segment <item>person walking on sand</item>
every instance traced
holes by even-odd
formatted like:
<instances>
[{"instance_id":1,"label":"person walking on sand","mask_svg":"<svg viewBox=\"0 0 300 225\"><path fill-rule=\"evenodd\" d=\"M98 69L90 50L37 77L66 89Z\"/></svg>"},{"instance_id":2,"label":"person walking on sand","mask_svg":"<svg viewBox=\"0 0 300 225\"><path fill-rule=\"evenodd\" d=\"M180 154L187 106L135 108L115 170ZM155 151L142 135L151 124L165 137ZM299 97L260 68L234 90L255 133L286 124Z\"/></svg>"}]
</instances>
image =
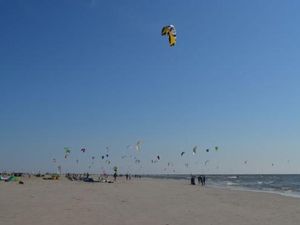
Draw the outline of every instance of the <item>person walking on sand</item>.
<instances>
[{"instance_id":1,"label":"person walking on sand","mask_svg":"<svg viewBox=\"0 0 300 225\"><path fill-rule=\"evenodd\" d=\"M203 181L202 185L205 186L206 179L205 174L202 179Z\"/></svg>"},{"instance_id":2,"label":"person walking on sand","mask_svg":"<svg viewBox=\"0 0 300 225\"><path fill-rule=\"evenodd\" d=\"M195 176L191 175L191 185L195 185Z\"/></svg>"},{"instance_id":3,"label":"person walking on sand","mask_svg":"<svg viewBox=\"0 0 300 225\"><path fill-rule=\"evenodd\" d=\"M201 185L203 181L202 180L202 176L200 176L202 175L198 176L198 184L200 184L201 182Z\"/></svg>"},{"instance_id":4,"label":"person walking on sand","mask_svg":"<svg viewBox=\"0 0 300 225\"><path fill-rule=\"evenodd\" d=\"M115 172L113 176L114 176L114 181L116 181L117 176L117 172Z\"/></svg>"}]
</instances>

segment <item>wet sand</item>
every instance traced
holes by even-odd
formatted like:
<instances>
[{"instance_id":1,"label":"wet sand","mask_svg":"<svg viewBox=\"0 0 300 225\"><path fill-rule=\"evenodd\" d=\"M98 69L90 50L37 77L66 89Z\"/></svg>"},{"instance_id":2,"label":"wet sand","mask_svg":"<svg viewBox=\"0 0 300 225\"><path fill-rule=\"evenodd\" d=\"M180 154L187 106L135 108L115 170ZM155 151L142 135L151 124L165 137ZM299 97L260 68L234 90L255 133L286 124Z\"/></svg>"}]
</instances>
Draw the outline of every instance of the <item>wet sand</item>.
<instances>
[{"instance_id":1,"label":"wet sand","mask_svg":"<svg viewBox=\"0 0 300 225\"><path fill-rule=\"evenodd\" d=\"M148 179L126 181L123 179L113 184L105 183L93 183L73 182L63 179L56 181L46 181L39 178L33 178L24 180L26 184L20 185L14 182L8 183L0 182L0 224L7 225L99 225L185 225L193 224L212 225L300 225L300 199L268 193L261 193L242 191L235 191L189 185L187 181Z\"/></svg>"}]
</instances>

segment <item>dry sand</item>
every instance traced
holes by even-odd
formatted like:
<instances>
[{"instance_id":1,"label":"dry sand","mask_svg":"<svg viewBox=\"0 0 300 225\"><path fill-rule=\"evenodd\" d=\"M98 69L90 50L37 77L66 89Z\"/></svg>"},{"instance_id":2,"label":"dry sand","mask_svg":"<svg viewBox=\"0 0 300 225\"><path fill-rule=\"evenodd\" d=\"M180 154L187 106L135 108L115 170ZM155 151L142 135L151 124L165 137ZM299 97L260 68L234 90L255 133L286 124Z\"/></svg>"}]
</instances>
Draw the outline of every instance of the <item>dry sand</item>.
<instances>
[{"instance_id":1,"label":"dry sand","mask_svg":"<svg viewBox=\"0 0 300 225\"><path fill-rule=\"evenodd\" d=\"M57 181L46 181L36 178L26 179L24 185L0 182L0 225L105 225L187 225L191 224L208 225L293 225L300 225L300 199L282 196L276 194L226 190L189 185L187 181L146 179L126 181L122 180L112 184L104 183L94 183L72 182L64 179Z\"/></svg>"}]
</instances>

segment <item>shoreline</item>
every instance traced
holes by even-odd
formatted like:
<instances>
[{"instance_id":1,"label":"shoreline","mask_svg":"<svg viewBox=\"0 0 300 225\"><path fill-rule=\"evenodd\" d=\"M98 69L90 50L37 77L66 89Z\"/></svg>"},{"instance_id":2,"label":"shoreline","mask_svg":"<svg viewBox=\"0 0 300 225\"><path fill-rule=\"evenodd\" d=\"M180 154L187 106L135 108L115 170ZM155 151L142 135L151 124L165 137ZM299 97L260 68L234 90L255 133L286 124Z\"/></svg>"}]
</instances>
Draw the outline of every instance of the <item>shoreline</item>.
<instances>
[{"instance_id":1,"label":"shoreline","mask_svg":"<svg viewBox=\"0 0 300 225\"><path fill-rule=\"evenodd\" d=\"M206 186L215 188L220 189L228 190L245 191L255 192L262 193L270 193L278 195L296 198L300 198L300 191L288 190L290 189L282 190L277 190L274 188L263 188L257 184L257 188L253 187L249 187L243 186L243 183L233 183L234 179L229 181L227 179L226 183L219 183L211 181L210 177L218 177L216 176L224 177L228 177L230 180L233 177L238 178L236 177L243 176L266 176L264 173L264 175L258 174L260 175L254 174L255 175L243 174L238 175L230 174L228 175L207 175L208 178ZM160 175L147 177L148 178L156 179L169 180L174 180L181 181L183 180L189 183L189 176L186 174L182 174L181 177L177 177L179 178L164 176L166 177ZM276 174L267 174L267 176L272 176L276 176ZM300 176L299 174L291 174L294 176ZM290 176L290 174L289 174L285 174L283 175ZM198 185L197 183L196 186Z\"/></svg>"},{"instance_id":2,"label":"shoreline","mask_svg":"<svg viewBox=\"0 0 300 225\"><path fill-rule=\"evenodd\" d=\"M228 190L237 191L242 191L258 193L264 193L278 195L285 197L298 198L300 198L300 193L296 192L287 193L278 191L270 190L266 190L252 189L244 187L240 187L224 186L211 185L207 185L207 186L212 188Z\"/></svg>"},{"instance_id":3,"label":"shoreline","mask_svg":"<svg viewBox=\"0 0 300 225\"><path fill-rule=\"evenodd\" d=\"M168 180L176 182L181 181L187 181L185 183L191 186L194 186L202 188L211 188L217 190L233 191L246 192L261 193L270 194L278 196L293 198L300 199L300 192L287 193L278 191L270 190L265 190L253 189L245 187L239 186L225 186L210 184L206 184L205 187L202 187L202 186L198 184L194 185L190 185L188 179L184 179L164 178L151 178L147 177L142 179L147 179L152 180L150 179L157 180L164 180L168 181ZM293 194L296 193L298 194Z\"/></svg>"},{"instance_id":4,"label":"shoreline","mask_svg":"<svg viewBox=\"0 0 300 225\"><path fill-rule=\"evenodd\" d=\"M207 174L206 176L209 178L206 185L207 187L225 190L242 191L251 192L264 193L268 193L288 197L296 198L300 198L300 192L291 190L284 190L264 189L255 188L247 187L238 184L234 184L231 182L226 182L232 184L221 184L211 182L210 179L212 177L227 177L232 180L232 176L236 178L240 176L278 176L278 174L220 174ZM187 184L190 184L190 174L159 174L151 175L147 174L149 175L138 175L139 178L133 178L136 179L140 179L141 176L143 180L150 179L156 180L175 181L179 182L182 181ZM300 174L281 174L281 176L296 176L300 176ZM98 174L90 174L91 177L98 177ZM61 178L65 179L66 174L61 174ZM110 180L113 180L113 175L109 174ZM125 175L123 175L117 179L124 179ZM46 176L47 176L52 173L47 173ZM37 177L32 175L33 179ZM20 179L24 178L29 179L24 177L20 177ZM199 187L199 184L194 185ZM41 178L40 176L36 178ZM0 183L5 181L0 181ZM83 175L85 174L80 174Z\"/></svg>"}]
</instances>

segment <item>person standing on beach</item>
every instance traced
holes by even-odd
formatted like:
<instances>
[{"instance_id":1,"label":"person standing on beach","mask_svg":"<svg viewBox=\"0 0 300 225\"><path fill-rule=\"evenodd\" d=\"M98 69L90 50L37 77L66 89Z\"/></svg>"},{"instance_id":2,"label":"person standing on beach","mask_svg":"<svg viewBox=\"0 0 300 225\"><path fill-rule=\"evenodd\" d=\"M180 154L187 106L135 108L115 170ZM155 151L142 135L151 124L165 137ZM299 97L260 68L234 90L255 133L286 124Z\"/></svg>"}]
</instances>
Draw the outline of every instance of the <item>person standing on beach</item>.
<instances>
[{"instance_id":1,"label":"person standing on beach","mask_svg":"<svg viewBox=\"0 0 300 225\"><path fill-rule=\"evenodd\" d=\"M195 185L195 176L191 175L191 185Z\"/></svg>"},{"instance_id":2,"label":"person standing on beach","mask_svg":"<svg viewBox=\"0 0 300 225\"><path fill-rule=\"evenodd\" d=\"M201 185L203 181L202 180L202 176L200 176L202 175L198 176L198 184L200 184L201 182Z\"/></svg>"},{"instance_id":3,"label":"person standing on beach","mask_svg":"<svg viewBox=\"0 0 300 225\"><path fill-rule=\"evenodd\" d=\"M203 183L202 185L205 186L206 179L205 174L202 179Z\"/></svg>"},{"instance_id":4,"label":"person standing on beach","mask_svg":"<svg viewBox=\"0 0 300 225\"><path fill-rule=\"evenodd\" d=\"M114 178L114 181L116 181L118 168L117 166L114 166L113 171L114 169L114 176L113 174Z\"/></svg>"}]
</instances>

